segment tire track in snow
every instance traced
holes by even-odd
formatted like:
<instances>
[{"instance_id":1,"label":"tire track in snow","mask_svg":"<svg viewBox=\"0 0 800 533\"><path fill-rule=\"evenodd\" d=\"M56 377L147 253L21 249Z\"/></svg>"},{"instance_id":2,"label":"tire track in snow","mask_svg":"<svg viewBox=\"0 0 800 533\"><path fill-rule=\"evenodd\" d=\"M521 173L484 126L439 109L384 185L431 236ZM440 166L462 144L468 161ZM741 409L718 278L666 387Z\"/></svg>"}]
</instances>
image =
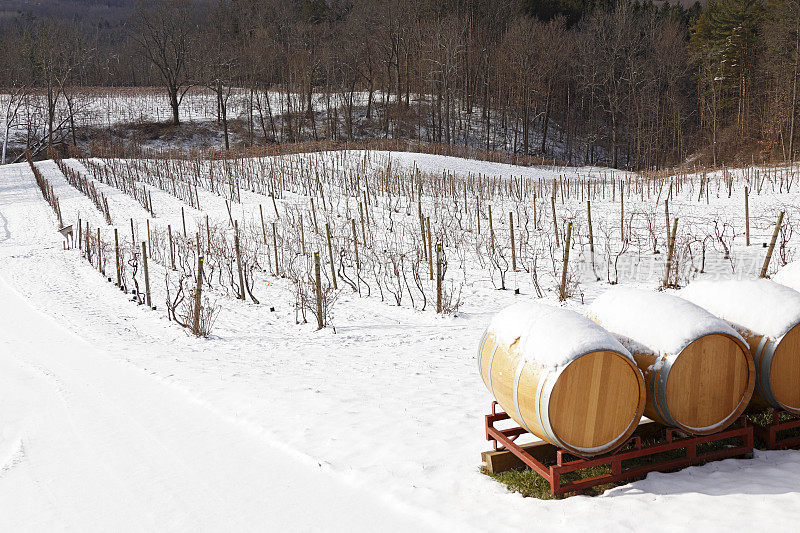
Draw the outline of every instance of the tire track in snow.
<instances>
[{"instance_id":1,"label":"tire track in snow","mask_svg":"<svg viewBox=\"0 0 800 533\"><path fill-rule=\"evenodd\" d=\"M8 228L8 221L7 219L0 210L0 221L2 221L2 228L0 228L4 233L4 235L0 242L5 242L11 238L11 234Z\"/></svg>"},{"instance_id":2,"label":"tire track in snow","mask_svg":"<svg viewBox=\"0 0 800 533\"><path fill-rule=\"evenodd\" d=\"M8 453L7 457L0 465L0 480L4 477L6 473L23 461L25 457L25 447L22 438L16 438Z\"/></svg>"}]
</instances>

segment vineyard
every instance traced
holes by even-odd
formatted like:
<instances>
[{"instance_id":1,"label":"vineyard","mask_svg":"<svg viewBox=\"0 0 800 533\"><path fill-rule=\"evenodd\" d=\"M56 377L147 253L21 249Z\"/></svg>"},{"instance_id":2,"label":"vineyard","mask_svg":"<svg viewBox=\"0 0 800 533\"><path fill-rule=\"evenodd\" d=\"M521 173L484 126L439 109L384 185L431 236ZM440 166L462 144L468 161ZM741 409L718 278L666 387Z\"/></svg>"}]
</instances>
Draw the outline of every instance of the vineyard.
<instances>
[{"instance_id":1,"label":"vineyard","mask_svg":"<svg viewBox=\"0 0 800 533\"><path fill-rule=\"evenodd\" d=\"M594 168L519 166L436 155L374 151L332 151L225 159L220 157L116 159L77 156L5 166L0 201L6 232L0 274L15 293L103 352L92 360L111 389L133 386L144 413L183 413L186 400L216 424L199 441L217 443L218 418L233 423L296 474L337 494L382 494L367 506L383 516L435 525L482 528L501 515L504 527L518 527L535 518L555 525L563 514L588 517L598 504L614 524L627 521L632 508L670 525L674 516L691 514L702 525L741 521L765 474L776 493L791 492L800 467L792 452L758 452L754 461L725 461L612 489L600 498L551 502L517 498L478 471L476 458L487 446L479 432L490 400L477 371L476 347L491 316L511 303L537 298L581 312L612 284L670 291L694 278L758 277L765 265L768 276L797 253L797 167L766 167L645 175ZM251 483L226 489L241 494L219 516L240 512L250 520L270 505L251 502L251 494L274 500L273 488L242 492ZM13 448L25 425L12 419L0 439ZM219 463L219 468L245 468L261 473L258 452L246 451L247 467ZM97 448L123 445L99 430L91 434ZM158 509L170 499L128 502L139 509ZM77 402L76 384L64 401ZM162 465L163 476L184 476ZM775 521L788 518L775 506ZM697 498L698 490L717 495ZM16 324L10 313L2 324Z\"/></svg>"},{"instance_id":2,"label":"vineyard","mask_svg":"<svg viewBox=\"0 0 800 533\"><path fill-rule=\"evenodd\" d=\"M72 196L68 210L59 205L62 224L73 224L74 243L89 262L139 302L163 310L168 319L207 336L219 310L219 299L236 299L255 305L293 309L295 322L337 326L335 304L342 293L428 313L456 314L461 307L472 308L495 289L580 303L604 286L623 282L675 289L701 274L753 276L773 271L793 258L797 170L783 167L668 175L620 173L601 169L531 168L485 163L465 172L457 159L427 155L418 166L412 154L363 151L341 151L256 158L218 159L61 159L31 165L52 190L66 182L86 198ZM199 332L192 324L198 315L206 326ZM766 248L775 232L774 250Z\"/></svg>"}]
</instances>

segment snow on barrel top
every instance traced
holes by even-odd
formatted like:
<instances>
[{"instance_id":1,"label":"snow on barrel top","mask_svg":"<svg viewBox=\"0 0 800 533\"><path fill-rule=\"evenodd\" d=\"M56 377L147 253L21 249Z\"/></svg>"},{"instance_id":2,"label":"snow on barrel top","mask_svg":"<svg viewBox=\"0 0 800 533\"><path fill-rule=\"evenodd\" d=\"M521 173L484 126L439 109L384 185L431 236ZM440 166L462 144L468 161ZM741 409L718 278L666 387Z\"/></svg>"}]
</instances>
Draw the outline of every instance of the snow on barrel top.
<instances>
[{"instance_id":1,"label":"snow on barrel top","mask_svg":"<svg viewBox=\"0 0 800 533\"><path fill-rule=\"evenodd\" d=\"M800 261L795 261L784 266L771 278L776 282L789 287L800 292Z\"/></svg>"},{"instance_id":2,"label":"snow on barrel top","mask_svg":"<svg viewBox=\"0 0 800 533\"><path fill-rule=\"evenodd\" d=\"M729 335L744 343L743 339L734 329L719 318L695 304L679 297L664 293L624 287L616 287L599 296L587 309L587 316L601 324L606 329L614 334L634 341L643 348L657 355L672 355L680 353L691 343L702 336L716 333Z\"/></svg>"},{"instance_id":3,"label":"snow on barrel top","mask_svg":"<svg viewBox=\"0 0 800 533\"><path fill-rule=\"evenodd\" d=\"M800 322L800 292L788 287L767 279L752 279L747 280L696 281L677 293L682 297L702 307L720 318L746 330L773 338L780 338Z\"/></svg>"},{"instance_id":4,"label":"snow on barrel top","mask_svg":"<svg viewBox=\"0 0 800 533\"><path fill-rule=\"evenodd\" d=\"M494 334L498 345L507 349L519 339L518 351L526 360L537 365L554 367L563 366L590 352L607 350L619 353L632 360L630 353L610 334L596 323L571 310L536 302L525 302L512 305L497 313L488 326L486 334Z\"/></svg>"}]
</instances>

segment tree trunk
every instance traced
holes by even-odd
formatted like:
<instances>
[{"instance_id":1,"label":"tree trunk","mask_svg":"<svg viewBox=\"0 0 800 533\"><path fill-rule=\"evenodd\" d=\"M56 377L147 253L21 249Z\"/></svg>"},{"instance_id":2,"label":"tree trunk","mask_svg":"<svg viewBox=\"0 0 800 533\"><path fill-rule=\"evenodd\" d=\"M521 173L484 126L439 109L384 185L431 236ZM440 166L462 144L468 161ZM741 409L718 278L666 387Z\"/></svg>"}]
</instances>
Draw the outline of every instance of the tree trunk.
<instances>
[{"instance_id":1,"label":"tree trunk","mask_svg":"<svg viewBox=\"0 0 800 533\"><path fill-rule=\"evenodd\" d=\"M229 142L229 132L227 116L227 103L225 99L220 99L220 105L221 115L223 126L225 147L226 151L230 149Z\"/></svg>"},{"instance_id":2,"label":"tree trunk","mask_svg":"<svg viewBox=\"0 0 800 533\"><path fill-rule=\"evenodd\" d=\"M792 104L790 125L789 146L789 163L793 162L794 158L795 120L796 122L797 104L797 89L798 67L798 61L800 61L800 31L796 33L795 56L793 76Z\"/></svg>"},{"instance_id":3,"label":"tree trunk","mask_svg":"<svg viewBox=\"0 0 800 533\"><path fill-rule=\"evenodd\" d=\"M6 158L7 145L9 129L9 125L8 116L6 116L4 128L4 134L2 146L2 154L0 157L0 165L4 165Z\"/></svg>"},{"instance_id":4,"label":"tree trunk","mask_svg":"<svg viewBox=\"0 0 800 533\"><path fill-rule=\"evenodd\" d=\"M717 161L717 99L716 88L714 87L712 91L712 108L713 106L712 115L712 152L713 166L716 167Z\"/></svg>"},{"instance_id":5,"label":"tree trunk","mask_svg":"<svg viewBox=\"0 0 800 533\"><path fill-rule=\"evenodd\" d=\"M612 160L611 167L616 169L617 165L618 156L617 135L617 118L616 113L612 113Z\"/></svg>"},{"instance_id":6,"label":"tree trunk","mask_svg":"<svg viewBox=\"0 0 800 533\"><path fill-rule=\"evenodd\" d=\"M542 128L542 132L541 151L543 157L545 153L549 121L550 112L551 96L552 91L551 88L551 82L552 81L548 80L548 86L545 104L545 109Z\"/></svg>"},{"instance_id":7,"label":"tree trunk","mask_svg":"<svg viewBox=\"0 0 800 533\"><path fill-rule=\"evenodd\" d=\"M178 87L169 87L169 94L170 106L172 110L172 125L180 125L179 112Z\"/></svg>"},{"instance_id":8,"label":"tree trunk","mask_svg":"<svg viewBox=\"0 0 800 533\"><path fill-rule=\"evenodd\" d=\"M48 87L47 95L48 101L48 146L51 147L53 143L53 131L55 111L55 104L53 96L53 92L52 87Z\"/></svg>"}]
</instances>

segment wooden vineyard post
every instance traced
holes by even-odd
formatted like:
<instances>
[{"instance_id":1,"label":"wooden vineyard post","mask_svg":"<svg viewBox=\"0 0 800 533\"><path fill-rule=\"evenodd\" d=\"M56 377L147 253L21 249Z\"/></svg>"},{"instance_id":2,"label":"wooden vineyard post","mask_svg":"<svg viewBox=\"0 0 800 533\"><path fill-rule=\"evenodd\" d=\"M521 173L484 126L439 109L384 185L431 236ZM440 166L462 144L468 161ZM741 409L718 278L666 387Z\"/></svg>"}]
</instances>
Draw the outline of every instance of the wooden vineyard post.
<instances>
[{"instance_id":1,"label":"wooden vineyard post","mask_svg":"<svg viewBox=\"0 0 800 533\"><path fill-rule=\"evenodd\" d=\"M198 270L195 294L194 310L192 331L195 336L199 336L201 305L201 297L203 278L203 256L198 256Z\"/></svg>"},{"instance_id":2,"label":"wooden vineyard post","mask_svg":"<svg viewBox=\"0 0 800 533\"><path fill-rule=\"evenodd\" d=\"M327 222L325 225L326 230L327 244L329 253L329 257L333 286L335 290L338 289L335 270L334 261L332 249L332 242L329 225Z\"/></svg>"},{"instance_id":3,"label":"wooden vineyard post","mask_svg":"<svg viewBox=\"0 0 800 533\"><path fill-rule=\"evenodd\" d=\"M589 241L590 251L593 259L594 250L593 235L593 231L591 213L591 201L587 199L587 219L588 223Z\"/></svg>"},{"instance_id":4,"label":"wooden vineyard post","mask_svg":"<svg viewBox=\"0 0 800 533\"><path fill-rule=\"evenodd\" d=\"M232 217L232 212L233 202L231 199L230 203L226 198L225 200L225 204L231 226L233 226L234 221Z\"/></svg>"},{"instance_id":5,"label":"wooden vineyard post","mask_svg":"<svg viewBox=\"0 0 800 533\"><path fill-rule=\"evenodd\" d=\"M170 256L171 270L175 270L174 248L171 230L171 225L168 225L168 242L169 246Z\"/></svg>"},{"instance_id":6,"label":"wooden vineyard post","mask_svg":"<svg viewBox=\"0 0 800 533\"><path fill-rule=\"evenodd\" d=\"M264 244L267 245L267 239L265 229L265 225L264 221L262 205L260 203L259 205L260 217L261 221L262 231L263 236Z\"/></svg>"},{"instance_id":7,"label":"wooden vineyard post","mask_svg":"<svg viewBox=\"0 0 800 533\"><path fill-rule=\"evenodd\" d=\"M207 242L206 253L210 253L211 242L210 229L210 222L209 215L206 215L207 238ZM199 244L199 232L198 235L198 242ZM202 228L197 228L200 229Z\"/></svg>"},{"instance_id":8,"label":"wooden vineyard post","mask_svg":"<svg viewBox=\"0 0 800 533\"><path fill-rule=\"evenodd\" d=\"M746 185L745 190L745 226L746 246L750 246L750 232L749 209L749 190Z\"/></svg>"},{"instance_id":9,"label":"wooden vineyard post","mask_svg":"<svg viewBox=\"0 0 800 533\"><path fill-rule=\"evenodd\" d=\"M366 243L365 222L365 217L363 204L359 201L360 223L361 221L362 235L362 243L364 247L366 247Z\"/></svg>"},{"instance_id":10,"label":"wooden vineyard post","mask_svg":"<svg viewBox=\"0 0 800 533\"><path fill-rule=\"evenodd\" d=\"M272 222L273 236L274 255L275 261L275 275L280 277L280 273L278 265L278 255L277 240L277 236L276 223Z\"/></svg>"},{"instance_id":11,"label":"wooden vineyard post","mask_svg":"<svg viewBox=\"0 0 800 533\"><path fill-rule=\"evenodd\" d=\"M270 194L272 201L273 205L277 220L278 219L280 218L278 211L276 202L275 198L274 193L272 193Z\"/></svg>"},{"instance_id":12,"label":"wooden vineyard post","mask_svg":"<svg viewBox=\"0 0 800 533\"><path fill-rule=\"evenodd\" d=\"M670 220L668 203L669 199L665 199L665 220L666 224L665 229L666 227L666 240L667 246L669 246L670 234Z\"/></svg>"},{"instance_id":13,"label":"wooden vineyard post","mask_svg":"<svg viewBox=\"0 0 800 533\"><path fill-rule=\"evenodd\" d=\"M152 307L149 278L148 263L146 251L146 243L142 241L142 249L143 263L145 282L145 287L146 303L149 309Z\"/></svg>"},{"instance_id":14,"label":"wooden vineyard post","mask_svg":"<svg viewBox=\"0 0 800 533\"><path fill-rule=\"evenodd\" d=\"M82 223L80 218L79 216L77 220L78 232L78 240L79 250L82 250L83 245L82 232Z\"/></svg>"},{"instance_id":15,"label":"wooden vineyard post","mask_svg":"<svg viewBox=\"0 0 800 533\"><path fill-rule=\"evenodd\" d=\"M774 249L785 212L780 212L777 223L774 230L763 266L760 274L760 278L764 278L767 277L767 272L768 268Z\"/></svg>"},{"instance_id":16,"label":"wooden vineyard post","mask_svg":"<svg viewBox=\"0 0 800 533\"><path fill-rule=\"evenodd\" d=\"M477 230L477 234L480 235L481 234L480 213L480 206L479 197L476 196L476 210Z\"/></svg>"},{"instance_id":17,"label":"wooden vineyard post","mask_svg":"<svg viewBox=\"0 0 800 533\"><path fill-rule=\"evenodd\" d=\"M675 244L678 221L678 218L675 218L673 222L672 231L669 240L665 274L662 285L665 288L669 287L669 283Z\"/></svg>"},{"instance_id":18,"label":"wooden vineyard post","mask_svg":"<svg viewBox=\"0 0 800 533\"><path fill-rule=\"evenodd\" d=\"M107 224L112 224L112 222L110 212L108 205L107 199L103 193L101 193L101 204L103 207L103 209Z\"/></svg>"},{"instance_id":19,"label":"wooden vineyard post","mask_svg":"<svg viewBox=\"0 0 800 533\"><path fill-rule=\"evenodd\" d=\"M488 218L490 234L490 248L493 253L495 246L495 237L493 229L493 222L492 209L491 205L488 205Z\"/></svg>"},{"instance_id":20,"label":"wooden vineyard post","mask_svg":"<svg viewBox=\"0 0 800 533\"><path fill-rule=\"evenodd\" d=\"M321 183L319 181L319 193L322 201L323 207L323 212L327 212L327 207L324 195L324 189Z\"/></svg>"},{"instance_id":21,"label":"wooden vineyard post","mask_svg":"<svg viewBox=\"0 0 800 533\"><path fill-rule=\"evenodd\" d=\"M555 201L556 197L555 196L555 190L551 197L552 217L553 215L554 232L556 244L556 247L560 247L559 236L557 218L556 212Z\"/></svg>"},{"instance_id":22,"label":"wooden vineyard post","mask_svg":"<svg viewBox=\"0 0 800 533\"><path fill-rule=\"evenodd\" d=\"M107 199L104 194L102 196L104 208L105 208L105 212L107 223L108 225L112 224L112 221L108 204Z\"/></svg>"},{"instance_id":23,"label":"wooden vineyard post","mask_svg":"<svg viewBox=\"0 0 800 533\"><path fill-rule=\"evenodd\" d=\"M148 256L152 258L152 252L151 237L149 219L146 220L147 238L147 242Z\"/></svg>"},{"instance_id":24,"label":"wooden vineyard post","mask_svg":"<svg viewBox=\"0 0 800 533\"><path fill-rule=\"evenodd\" d=\"M184 237L187 237L187 233L186 226L185 217L184 208L182 205L181 209L181 213L183 229Z\"/></svg>"},{"instance_id":25,"label":"wooden vineyard post","mask_svg":"<svg viewBox=\"0 0 800 533\"><path fill-rule=\"evenodd\" d=\"M314 225L315 233L319 233L316 213L315 206L313 198L310 199L311 205L312 217ZM262 214L262 218L263 220L263 216Z\"/></svg>"},{"instance_id":26,"label":"wooden vineyard post","mask_svg":"<svg viewBox=\"0 0 800 533\"><path fill-rule=\"evenodd\" d=\"M468 213L467 192L467 183L466 178L463 182L463 188L464 210L464 214L465 218L469 219ZM471 220L470 222L470 230L471 228Z\"/></svg>"},{"instance_id":27,"label":"wooden vineyard post","mask_svg":"<svg viewBox=\"0 0 800 533\"><path fill-rule=\"evenodd\" d=\"M318 329L319 331L324 327L323 312L322 290L321 283L320 262L319 253L314 251L315 284L316 302Z\"/></svg>"},{"instance_id":28,"label":"wooden vineyard post","mask_svg":"<svg viewBox=\"0 0 800 533\"><path fill-rule=\"evenodd\" d=\"M115 251L116 273L116 286L121 287L121 276L120 261L119 248L118 229L114 227Z\"/></svg>"},{"instance_id":29,"label":"wooden vineyard post","mask_svg":"<svg viewBox=\"0 0 800 533\"><path fill-rule=\"evenodd\" d=\"M432 239L430 225L430 221L429 217L426 218L427 226L427 239L428 249L429 271L429 279L433 281L433 267L432 244Z\"/></svg>"},{"instance_id":30,"label":"wooden vineyard post","mask_svg":"<svg viewBox=\"0 0 800 533\"><path fill-rule=\"evenodd\" d=\"M436 281L437 301L436 305L437 313L442 313L442 266L441 255L442 249L441 244L437 243L436 250L436 256L437 254L436 263Z\"/></svg>"},{"instance_id":31,"label":"wooden vineyard post","mask_svg":"<svg viewBox=\"0 0 800 533\"><path fill-rule=\"evenodd\" d=\"M91 263L90 237L89 224L87 220L86 224L85 237L85 244L86 248L85 248L87 260Z\"/></svg>"},{"instance_id":32,"label":"wooden vineyard post","mask_svg":"<svg viewBox=\"0 0 800 533\"><path fill-rule=\"evenodd\" d=\"M566 300L567 296L566 291L566 287L571 240L572 226L571 221L567 226L567 233L565 239L565 247L564 251L561 281L559 293L559 300L562 301Z\"/></svg>"},{"instance_id":33,"label":"wooden vineyard post","mask_svg":"<svg viewBox=\"0 0 800 533\"><path fill-rule=\"evenodd\" d=\"M303 218L301 213L299 216L299 222L301 238L301 248L303 256L306 256L306 249L304 235L304 231Z\"/></svg>"},{"instance_id":34,"label":"wooden vineyard post","mask_svg":"<svg viewBox=\"0 0 800 533\"><path fill-rule=\"evenodd\" d=\"M621 188L620 193L620 238L623 243L625 239L624 230L624 188Z\"/></svg>"},{"instance_id":35,"label":"wooden vineyard post","mask_svg":"<svg viewBox=\"0 0 800 533\"><path fill-rule=\"evenodd\" d=\"M238 221L235 221L235 227L234 242L237 261L237 265L240 287L240 292L239 299L245 301L245 290L243 274L242 269L242 265L238 232Z\"/></svg>"},{"instance_id":36,"label":"wooden vineyard post","mask_svg":"<svg viewBox=\"0 0 800 533\"><path fill-rule=\"evenodd\" d=\"M103 272L102 263L101 241L100 236L100 228L98 227L96 232L97 234L97 260L98 264L97 265L98 271Z\"/></svg>"},{"instance_id":37,"label":"wooden vineyard post","mask_svg":"<svg viewBox=\"0 0 800 533\"><path fill-rule=\"evenodd\" d=\"M136 241L135 234L133 218L131 218L130 221L131 228L132 244L134 251L136 246Z\"/></svg>"},{"instance_id":38,"label":"wooden vineyard post","mask_svg":"<svg viewBox=\"0 0 800 533\"><path fill-rule=\"evenodd\" d=\"M516 259L515 242L514 233L513 212L509 212L509 217L510 239L511 246L512 266L512 271L515 272L517 271L516 264Z\"/></svg>"},{"instance_id":39,"label":"wooden vineyard post","mask_svg":"<svg viewBox=\"0 0 800 533\"><path fill-rule=\"evenodd\" d=\"M360 264L358 252L358 244L356 227L355 220L351 218L353 240L355 261L356 263L356 275L358 290L360 295Z\"/></svg>"},{"instance_id":40,"label":"wooden vineyard post","mask_svg":"<svg viewBox=\"0 0 800 533\"><path fill-rule=\"evenodd\" d=\"M422 241L423 257L426 261L428 258L428 254L426 240L425 222L425 218L422 213L421 206L421 202L418 204L419 208L419 215L421 235Z\"/></svg>"}]
</instances>

